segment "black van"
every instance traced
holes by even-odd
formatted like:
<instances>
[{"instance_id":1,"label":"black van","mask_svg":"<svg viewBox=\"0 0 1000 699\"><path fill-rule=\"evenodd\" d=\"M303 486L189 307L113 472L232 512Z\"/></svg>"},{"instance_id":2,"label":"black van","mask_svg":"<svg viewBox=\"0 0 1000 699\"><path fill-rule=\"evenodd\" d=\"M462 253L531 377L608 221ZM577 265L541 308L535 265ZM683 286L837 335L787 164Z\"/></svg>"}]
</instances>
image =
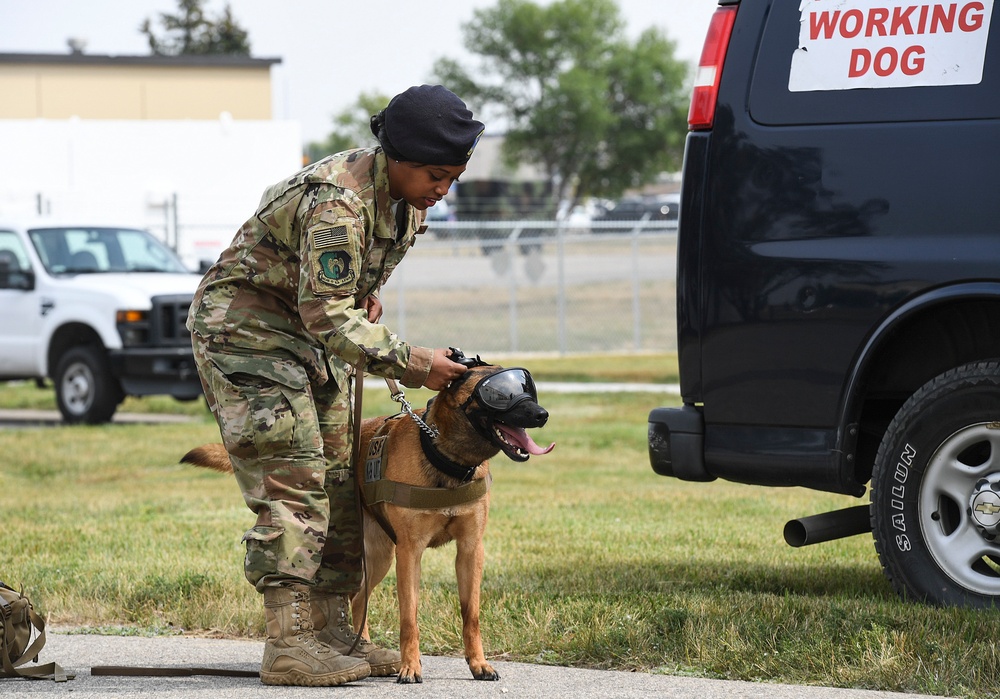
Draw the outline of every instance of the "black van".
<instances>
[{"instance_id":1,"label":"black van","mask_svg":"<svg viewBox=\"0 0 1000 699\"><path fill-rule=\"evenodd\" d=\"M991 605L1000 602L1000 224L1000 21L993 18L993 0L946 2L906 0L722 0L712 20L693 92L684 162L677 267L678 346L683 407L654 409L649 416L649 453L655 472L692 481L728 480L768 486L801 486L861 498L870 484L868 503L788 522L784 538L796 546L872 531L882 567L900 595L937 604Z\"/></svg>"}]
</instances>

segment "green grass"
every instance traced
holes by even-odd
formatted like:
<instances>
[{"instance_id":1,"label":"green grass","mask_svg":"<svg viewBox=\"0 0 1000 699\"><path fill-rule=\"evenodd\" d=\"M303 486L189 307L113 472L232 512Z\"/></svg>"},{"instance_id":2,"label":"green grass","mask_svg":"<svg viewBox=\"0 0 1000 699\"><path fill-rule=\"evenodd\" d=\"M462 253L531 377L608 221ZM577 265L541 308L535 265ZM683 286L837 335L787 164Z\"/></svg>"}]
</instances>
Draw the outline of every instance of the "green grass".
<instances>
[{"instance_id":1,"label":"green grass","mask_svg":"<svg viewBox=\"0 0 1000 699\"><path fill-rule=\"evenodd\" d=\"M494 461L495 480L483 588L483 633L487 654L498 659L758 681L876 689L978 698L1000 696L1000 616L993 612L934 608L901 602L884 579L868 535L793 550L783 543L780 532L787 519L855 504L853 499L799 489L764 489L728 483L694 484L656 476L649 467L645 438L647 411L676 400L662 394L548 394L540 397L553 416L535 440L557 442L554 452L519 465L500 457ZM243 579L241 535L252 521L231 478L177 464L187 448L219 438L202 401L132 400L122 410L158 409L192 414L191 424L0 429L0 451L8 456L0 469L1 579L24 586L53 624L87 633L205 633L260 638L263 618L259 597ZM451 545L425 554L420 616L423 653L461 654L461 633ZM527 365L540 382L585 377L591 380L674 381L674 357L504 357L503 363ZM397 640L393 574L375 592L369 615L377 640L392 646ZM0 407L15 404L52 393L21 384L0 388ZM386 390L376 385L366 390L366 414L395 412ZM427 391L407 391L415 406L427 401Z\"/></svg>"},{"instance_id":2,"label":"green grass","mask_svg":"<svg viewBox=\"0 0 1000 699\"><path fill-rule=\"evenodd\" d=\"M645 353L603 354L582 354L563 357L547 355L519 356L485 356L484 360L510 366L515 364L529 368L536 382L584 382L665 383L672 384L678 382L677 360L674 354Z\"/></svg>"}]
</instances>

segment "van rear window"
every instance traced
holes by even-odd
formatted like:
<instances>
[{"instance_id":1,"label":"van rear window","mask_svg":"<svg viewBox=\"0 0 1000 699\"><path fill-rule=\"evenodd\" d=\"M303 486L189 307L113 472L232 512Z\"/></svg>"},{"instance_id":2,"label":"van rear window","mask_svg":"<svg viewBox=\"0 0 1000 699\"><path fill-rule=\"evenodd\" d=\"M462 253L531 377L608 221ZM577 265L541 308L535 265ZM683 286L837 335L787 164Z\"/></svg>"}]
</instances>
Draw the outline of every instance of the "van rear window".
<instances>
[{"instance_id":1,"label":"van rear window","mask_svg":"<svg viewBox=\"0 0 1000 699\"><path fill-rule=\"evenodd\" d=\"M751 117L759 123L775 125L1000 118L1000 33L993 20L993 0L938 2L923 0L845 0L835 3L824 0L774 0L762 31L762 39L753 72L749 104Z\"/></svg>"}]
</instances>

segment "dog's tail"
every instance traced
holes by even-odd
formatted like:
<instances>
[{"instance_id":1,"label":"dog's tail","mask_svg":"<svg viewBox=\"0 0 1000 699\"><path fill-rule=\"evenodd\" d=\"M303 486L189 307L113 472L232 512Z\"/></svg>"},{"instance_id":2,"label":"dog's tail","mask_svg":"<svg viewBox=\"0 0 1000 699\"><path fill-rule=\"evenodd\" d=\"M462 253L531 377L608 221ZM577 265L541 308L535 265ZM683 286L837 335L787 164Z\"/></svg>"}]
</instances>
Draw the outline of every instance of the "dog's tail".
<instances>
[{"instance_id":1,"label":"dog's tail","mask_svg":"<svg viewBox=\"0 0 1000 699\"><path fill-rule=\"evenodd\" d=\"M181 462L226 473L233 473L233 468L227 452L225 448L222 444L215 443L204 445L191 450L181 458Z\"/></svg>"}]
</instances>

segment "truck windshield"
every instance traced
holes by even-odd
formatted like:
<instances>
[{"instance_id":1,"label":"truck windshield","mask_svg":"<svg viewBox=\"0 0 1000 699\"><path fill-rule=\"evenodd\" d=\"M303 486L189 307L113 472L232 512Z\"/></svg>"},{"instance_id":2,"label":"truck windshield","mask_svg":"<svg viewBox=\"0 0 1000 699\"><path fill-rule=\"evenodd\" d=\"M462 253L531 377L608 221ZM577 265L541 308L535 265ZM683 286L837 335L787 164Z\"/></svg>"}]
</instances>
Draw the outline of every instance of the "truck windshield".
<instances>
[{"instance_id":1,"label":"truck windshield","mask_svg":"<svg viewBox=\"0 0 1000 699\"><path fill-rule=\"evenodd\" d=\"M115 272L185 273L189 272L173 251L144 230L107 227L50 227L29 230L29 237L47 271L53 275Z\"/></svg>"}]
</instances>

